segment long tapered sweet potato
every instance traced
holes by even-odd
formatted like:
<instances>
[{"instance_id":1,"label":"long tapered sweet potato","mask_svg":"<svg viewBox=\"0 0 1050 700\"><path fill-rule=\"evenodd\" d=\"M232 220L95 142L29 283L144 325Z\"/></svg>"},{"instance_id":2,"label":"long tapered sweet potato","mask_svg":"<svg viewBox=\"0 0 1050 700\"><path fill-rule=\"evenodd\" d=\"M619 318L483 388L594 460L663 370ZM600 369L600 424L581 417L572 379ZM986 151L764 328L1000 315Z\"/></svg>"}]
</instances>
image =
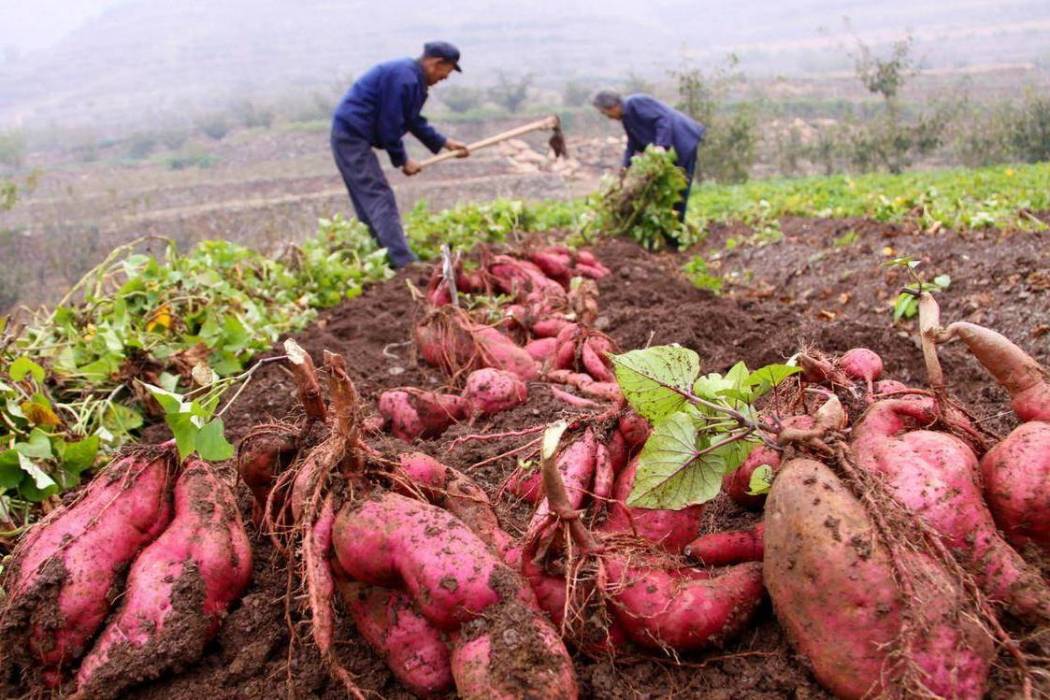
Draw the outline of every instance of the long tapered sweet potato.
<instances>
[{"instance_id":1,"label":"long tapered sweet potato","mask_svg":"<svg viewBox=\"0 0 1050 700\"><path fill-rule=\"evenodd\" d=\"M764 532L764 524L760 522L750 529L710 533L699 537L687 545L684 550L685 555L707 566L723 566L729 564L744 562L762 561L764 552L763 544Z\"/></svg>"},{"instance_id":2,"label":"long tapered sweet potato","mask_svg":"<svg viewBox=\"0 0 1050 700\"><path fill-rule=\"evenodd\" d=\"M608 578L604 586L618 620L635 643L649 648L687 651L721 643L744 628L752 618L764 595L761 564L753 562L730 567L715 575L693 569L669 569L663 561L651 561L646 558L609 555L603 558Z\"/></svg>"},{"instance_id":3,"label":"long tapered sweet potato","mask_svg":"<svg viewBox=\"0 0 1050 700\"><path fill-rule=\"evenodd\" d=\"M572 661L561 638L543 615L515 599L494 607L486 616L464 624L454 635L451 660L458 696L463 700L527 700L544 698L574 700L578 693Z\"/></svg>"},{"instance_id":4,"label":"long tapered sweet potato","mask_svg":"<svg viewBox=\"0 0 1050 700\"><path fill-rule=\"evenodd\" d=\"M923 397L919 400L885 400L872 405L854 429L852 443L859 467L883 475L895 498L936 530L977 578L990 598L1006 604L1019 615L1035 615L1050 621L1050 591L1040 575L1002 538L983 499L979 483L977 460L969 446L951 434L926 430L908 430L915 422L920 426L932 424L937 415L934 398Z\"/></svg>"},{"instance_id":5,"label":"long tapered sweet potato","mask_svg":"<svg viewBox=\"0 0 1050 700\"><path fill-rule=\"evenodd\" d=\"M410 594L424 616L439 629L452 630L481 614L493 604L519 596L535 606L535 601L531 591L518 574L505 565L463 522L443 509L393 493L371 496L339 511L333 531L334 555L341 569L354 580L387 587L402 587Z\"/></svg>"},{"instance_id":6,"label":"long tapered sweet potato","mask_svg":"<svg viewBox=\"0 0 1050 700\"><path fill-rule=\"evenodd\" d=\"M928 693L943 697L981 698L995 647L988 633L959 607L962 593L938 561L915 551L901 563L909 568L915 599L904 595L897 582L889 550L878 538L876 528L862 505L826 465L810 460L798 459L785 463L773 484L765 508L764 577L777 617L794 646L808 659L819 682L840 698L876 697L899 684L908 667ZM910 610L911 649L900 649L905 606Z\"/></svg>"},{"instance_id":7,"label":"long tapered sweet potato","mask_svg":"<svg viewBox=\"0 0 1050 700\"><path fill-rule=\"evenodd\" d=\"M143 448L113 462L89 483L82 497L68 507L59 510L33 528L15 552L4 586L8 594L0 621L0 640L12 657L33 669L40 669L50 684L58 682L58 670L79 658L109 612L121 572L143 548L161 534L171 520L171 496L175 460L173 446L166 445L159 448Z\"/></svg>"},{"instance_id":8,"label":"long tapered sweet potato","mask_svg":"<svg viewBox=\"0 0 1050 700\"><path fill-rule=\"evenodd\" d=\"M632 460L620 473L616 480L608 517L599 529L604 532L628 532L655 543L670 552L677 554L681 552L683 547L697 536L703 511L703 505L694 505L678 510L648 509L626 505L626 501L632 490L637 469L637 460Z\"/></svg>"},{"instance_id":9,"label":"long tapered sweet potato","mask_svg":"<svg viewBox=\"0 0 1050 700\"><path fill-rule=\"evenodd\" d=\"M417 611L410 597L401 591L349 581L341 577L336 577L336 585L359 633L384 660L397 679L417 695L428 696L446 692L453 684L449 650L442 634Z\"/></svg>"},{"instance_id":10,"label":"long tapered sweet potato","mask_svg":"<svg viewBox=\"0 0 1050 700\"><path fill-rule=\"evenodd\" d=\"M130 572L121 610L107 626L81 665L77 676L79 696L94 698L118 697L130 685L148 680L201 658L206 643L213 637L230 604L241 595L251 576L251 549L232 490L218 478L211 466L192 457L185 465L175 485L175 515L167 529L136 558Z\"/></svg>"}]
</instances>

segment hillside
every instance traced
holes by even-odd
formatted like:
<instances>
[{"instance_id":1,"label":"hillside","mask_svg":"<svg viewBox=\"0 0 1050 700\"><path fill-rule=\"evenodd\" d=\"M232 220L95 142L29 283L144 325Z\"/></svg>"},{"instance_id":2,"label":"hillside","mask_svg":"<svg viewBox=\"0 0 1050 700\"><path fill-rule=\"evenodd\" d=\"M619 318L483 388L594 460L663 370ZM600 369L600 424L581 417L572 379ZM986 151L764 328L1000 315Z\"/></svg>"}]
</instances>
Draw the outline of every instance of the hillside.
<instances>
[{"instance_id":1,"label":"hillside","mask_svg":"<svg viewBox=\"0 0 1050 700\"><path fill-rule=\"evenodd\" d=\"M491 83L496 69L534 74L538 83L557 86L572 76L611 80L633 73L658 77L684 60L714 61L736 50L749 73L814 74L848 68L852 36L843 30L843 17L849 17L853 33L873 44L891 41L910 29L927 66L942 69L994 65L1025 66L1050 59L1050 4L1036 0L967 0L947 9L942 2L874 3L798 0L772 8L756 0L731 5L665 0L637 6L613 1L596 13L593 2L542 0L512 7L480 0L422 6L402 0L375 3L305 0L292 6L279 0L187 0L176 5L149 0L131 0L82 25L52 49L30 53L0 65L0 126L140 121L162 113L191 112L238 97L339 89L335 87L377 60L416 52L422 40L439 36L458 42L465 51L463 85Z\"/></svg>"}]
</instances>

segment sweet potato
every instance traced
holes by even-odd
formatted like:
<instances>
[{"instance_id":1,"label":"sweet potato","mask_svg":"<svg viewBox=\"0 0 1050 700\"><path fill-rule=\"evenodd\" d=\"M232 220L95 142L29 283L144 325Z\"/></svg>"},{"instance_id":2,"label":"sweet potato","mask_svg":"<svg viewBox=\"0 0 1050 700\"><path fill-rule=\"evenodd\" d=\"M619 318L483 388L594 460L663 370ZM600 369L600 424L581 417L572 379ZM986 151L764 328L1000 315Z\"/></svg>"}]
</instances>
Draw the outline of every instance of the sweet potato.
<instances>
[{"instance_id":1,"label":"sweet potato","mask_svg":"<svg viewBox=\"0 0 1050 700\"><path fill-rule=\"evenodd\" d=\"M990 637L974 619L958 613L962 592L938 562L915 551L904 563L914 572L915 600L907 599L898 587L888 548L875 537L876 530L864 508L827 466L815 461L798 459L785 463L774 482L765 508L764 577L777 617L795 648L808 659L819 682L840 698L851 699L877 696L899 683L906 664L917 668L919 680L928 692L941 697L981 698L995 648ZM911 605L913 646L905 659L896 659L904 605Z\"/></svg>"},{"instance_id":2,"label":"sweet potato","mask_svg":"<svg viewBox=\"0 0 1050 700\"><path fill-rule=\"evenodd\" d=\"M519 467L506 481L505 490L530 503L538 504L543 497L542 478L540 470L533 465Z\"/></svg>"},{"instance_id":3,"label":"sweet potato","mask_svg":"<svg viewBox=\"0 0 1050 700\"><path fill-rule=\"evenodd\" d=\"M678 511L640 508L626 505L626 500L632 490L637 469L637 460L632 460L617 477L607 520L601 525L600 530L606 532L627 532L658 544L669 552L680 553L683 547L697 536L703 509L703 505L692 505Z\"/></svg>"},{"instance_id":4,"label":"sweet potato","mask_svg":"<svg viewBox=\"0 0 1050 700\"><path fill-rule=\"evenodd\" d=\"M569 443L557 456L556 465L566 489L570 508L580 509L592 488L595 474L597 451L597 442L593 431L588 427L581 436ZM528 528L528 533L536 533L546 523L551 512L548 499L544 498L537 509Z\"/></svg>"},{"instance_id":5,"label":"sweet potato","mask_svg":"<svg viewBox=\"0 0 1050 700\"><path fill-rule=\"evenodd\" d=\"M557 339L550 337L541 337L528 343L524 346L527 353L536 361L542 363L546 363L552 359L557 348Z\"/></svg>"},{"instance_id":6,"label":"sweet potato","mask_svg":"<svg viewBox=\"0 0 1050 700\"><path fill-rule=\"evenodd\" d=\"M881 376L883 370L883 361L877 353L866 348L853 348L838 358L837 365L848 376L854 379L866 381L870 393L874 382Z\"/></svg>"},{"instance_id":7,"label":"sweet potato","mask_svg":"<svg viewBox=\"0 0 1050 700\"><path fill-rule=\"evenodd\" d=\"M684 550L685 555L707 566L723 566L729 564L744 562L763 561L763 550L764 524L760 522L750 529L744 530L716 532L700 536L687 545Z\"/></svg>"},{"instance_id":8,"label":"sweet potato","mask_svg":"<svg viewBox=\"0 0 1050 700\"><path fill-rule=\"evenodd\" d=\"M565 384L574 387L582 393L594 398L615 402L623 401L623 396L618 384L614 382L596 382L589 374L577 373L566 370L551 370L546 373L546 379L551 382Z\"/></svg>"},{"instance_id":9,"label":"sweet potato","mask_svg":"<svg viewBox=\"0 0 1050 700\"><path fill-rule=\"evenodd\" d=\"M500 526L495 510L485 491L467 476L446 466L430 456L418 452L400 454L400 471L422 489L428 501L445 509L458 518L486 544L499 554L508 565L517 566L520 553L513 538Z\"/></svg>"},{"instance_id":10,"label":"sweet potato","mask_svg":"<svg viewBox=\"0 0 1050 700\"><path fill-rule=\"evenodd\" d=\"M525 349L515 344L512 340L495 329L490 327L474 324L469 327L479 350L484 366L503 370L513 373L523 380L528 381L536 379L539 373L538 363L533 359Z\"/></svg>"},{"instance_id":11,"label":"sweet potato","mask_svg":"<svg viewBox=\"0 0 1050 700\"><path fill-rule=\"evenodd\" d=\"M568 254L548 249L542 249L532 252L529 256L530 261L537 265L543 273L552 279L560 282L563 286L567 286L572 275L572 259Z\"/></svg>"},{"instance_id":12,"label":"sweet potato","mask_svg":"<svg viewBox=\"0 0 1050 700\"><path fill-rule=\"evenodd\" d=\"M449 649L441 633L418 612L409 596L401 591L349 581L341 577L336 577L336 585L359 633L384 660L396 678L414 693L423 696L445 693L453 686Z\"/></svg>"},{"instance_id":13,"label":"sweet potato","mask_svg":"<svg viewBox=\"0 0 1050 700\"><path fill-rule=\"evenodd\" d=\"M619 418L617 429L623 438L628 451L632 456L643 447L651 432L651 426L645 418L632 411L627 411Z\"/></svg>"},{"instance_id":14,"label":"sweet potato","mask_svg":"<svg viewBox=\"0 0 1050 700\"><path fill-rule=\"evenodd\" d=\"M297 435L287 426L277 424L261 425L252 430L238 445L237 460L238 474L252 493L254 501L253 508L254 519L257 523L261 521L262 510L266 504L278 473L288 466L296 454L298 447Z\"/></svg>"},{"instance_id":15,"label":"sweet potato","mask_svg":"<svg viewBox=\"0 0 1050 700\"><path fill-rule=\"evenodd\" d=\"M439 436L454 422L465 419L469 415L470 405L465 399L451 394L444 394L411 388L404 388L382 392L379 401L379 412L389 424L392 434L400 439L410 442L418 438L431 438Z\"/></svg>"},{"instance_id":16,"label":"sweet potato","mask_svg":"<svg viewBox=\"0 0 1050 700\"><path fill-rule=\"evenodd\" d=\"M932 423L938 414L934 399L922 396L922 400L885 400L871 406L854 429L852 445L860 468L882 474L895 498L921 518L942 536L946 545L955 551L964 565L973 572L990 598L1005 603L1018 615L1035 615L1050 621L1050 591L1038 573L1027 565L1018 553L1003 540L983 499L978 482L977 461L971 449L954 435L926 430L908 430L910 421L923 425Z\"/></svg>"},{"instance_id":17,"label":"sweet potato","mask_svg":"<svg viewBox=\"0 0 1050 700\"><path fill-rule=\"evenodd\" d=\"M451 662L458 696L464 700L524 700L536 698L553 698L573 700L579 696L572 661L558 633L542 615L517 601L512 600L497 606L486 616L467 623L454 635Z\"/></svg>"},{"instance_id":18,"label":"sweet potato","mask_svg":"<svg viewBox=\"0 0 1050 700\"><path fill-rule=\"evenodd\" d=\"M424 617L440 629L451 631L481 614L494 603L520 596L535 606L532 590L508 567L458 518L432 504L415 501L392 492L370 497L339 511L333 531L333 549L339 566L353 580L388 587L403 587L412 597Z\"/></svg>"},{"instance_id":19,"label":"sweet potato","mask_svg":"<svg viewBox=\"0 0 1050 700\"><path fill-rule=\"evenodd\" d=\"M131 569L121 610L108 625L81 664L77 678L79 696L95 698L119 697L124 689L200 659L207 642L214 636L227 609L245 590L251 575L251 550L234 494L207 463L192 458L186 462L175 486L175 516L165 531L137 557Z\"/></svg>"},{"instance_id":20,"label":"sweet potato","mask_svg":"<svg viewBox=\"0 0 1050 700\"><path fill-rule=\"evenodd\" d=\"M538 320L532 325L531 330L534 335L540 338L556 338L563 329L569 326L576 325L567 319L555 317L550 317Z\"/></svg>"},{"instance_id":21,"label":"sweet potato","mask_svg":"<svg viewBox=\"0 0 1050 700\"><path fill-rule=\"evenodd\" d=\"M472 372L467 378L463 394L463 399L472 412L487 414L497 413L523 404L527 398L527 386L517 375L507 371L491 368L484 368Z\"/></svg>"},{"instance_id":22,"label":"sweet potato","mask_svg":"<svg viewBox=\"0 0 1050 700\"><path fill-rule=\"evenodd\" d=\"M80 657L106 617L117 592L118 576L142 549L159 536L171 520L171 495L175 462L173 446L167 445L157 448L141 448L113 462L90 482L81 497L70 506L57 510L33 528L16 549L4 585L8 594L0 621L0 639L13 658L42 671L50 685L58 681L58 670Z\"/></svg>"},{"instance_id":23,"label":"sweet potato","mask_svg":"<svg viewBox=\"0 0 1050 700\"><path fill-rule=\"evenodd\" d=\"M716 575L692 569L669 569L662 560L606 556L602 559L609 579L603 585L617 619L634 642L648 648L687 651L722 643L749 623L763 598L762 565L754 562L728 568Z\"/></svg>"},{"instance_id":24,"label":"sweet potato","mask_svg":"<svg viewBox=\"0 0 1050 700\"><path fill-rule=\"evenodd\" d=\"M760 510L766 499L765 494L755 495L749 493L751 476L758 467L765 465L771 466L775 472L780 465L781 457L779 452L764 445L758 445L752 449L748 456L738 468L723 477L723 490L735 503L749 510Z\"/></svg>"},{"instance_id":25,"label":"sweet potato","mask_svg":"<svg viewBox=\"0 0 1050 700\"><path fill-rule=\"evenodd\" d=\"M997 332L971 323L958 322L950 325L942 331L940 340L959 338L965 343L975 357L982 365L1010 395L1012 408L1021 421L1035 420L1050 421L1050 383L1045 370L1030 356L1009 340Z\"/></svg>"},{"instance_id":26,"label":"sweet potato","mask_svg":"<svg viewBox=\"0 0 1050 700\"><path fill-rule=\"evenodd\" d=\"M1020 549L1031 543L1041 548L1045 555L1050 556L1050 422L1030 421L1019 426L983 457L980 463L985 497L995 521L1011 544Z\"/></svg>"}]
</instances>

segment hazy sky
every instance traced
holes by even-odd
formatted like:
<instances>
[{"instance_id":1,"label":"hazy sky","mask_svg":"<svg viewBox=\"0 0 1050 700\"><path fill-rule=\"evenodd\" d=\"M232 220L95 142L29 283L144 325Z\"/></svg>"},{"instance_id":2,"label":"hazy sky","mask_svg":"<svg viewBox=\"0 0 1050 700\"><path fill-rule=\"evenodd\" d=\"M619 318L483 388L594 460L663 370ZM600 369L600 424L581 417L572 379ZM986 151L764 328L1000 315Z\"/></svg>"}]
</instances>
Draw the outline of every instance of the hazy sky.
<instances>
[{"instance_id":1,"label":"hazy sky","mask_svg":"<svg viewBox=\"0 0 1050 700\"><path fill-rule=\"evenodd\" d=\"M121 4L124 0L0 0L0 49L13 46L23 51L50 47L83 22L111 7Z\"/></svg>"}]
</instances>

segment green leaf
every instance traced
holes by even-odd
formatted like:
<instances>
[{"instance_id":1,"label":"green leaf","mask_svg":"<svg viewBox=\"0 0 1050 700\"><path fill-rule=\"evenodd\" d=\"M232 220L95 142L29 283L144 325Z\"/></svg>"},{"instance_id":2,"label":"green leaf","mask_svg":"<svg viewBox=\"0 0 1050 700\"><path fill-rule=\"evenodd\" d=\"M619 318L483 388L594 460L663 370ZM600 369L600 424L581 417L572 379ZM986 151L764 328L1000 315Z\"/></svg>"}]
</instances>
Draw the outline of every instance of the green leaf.
<instances>
[{"instance_id":1,"label":"green leaf","mask_svg":"<svg viewBox=\"0 0 1050 700\"><path fill-rule=\"evenodd\" d=\"M748 492L749 495L763 495L768 493L772 484L773 476L773 469L771 465L766 464L762 464L755 469L750 476Z\"/></svg>"},{"instance_id":2,"label":"green leaf","mask_svg":"<svg viewBox=\"0 0 1050 700\"><path fill-rule=\"evenodd\" d=\"M202 459L209 461L222 461L233 457L234 449L224 436L224 427L222 419L216 418L202 427L197 434L195 440L196 450Z\"/></svg>"},{"instance_id":3,"label":"green leaf","mask_svg":"<svg viewBox=\"0 0 1050 700\"><path fill-rule=\"evenodd\" d=\"M141 428L144 423L142 415L135 409L120 403L109 403L103 413L102 422L104 428L115 435L122 435Z\"/></svg>"},{"instance_id":4,"label":"green leaf","mask_svg":"<svg viewBox=\"0 0 1050 700\"><path fill-rule=\"evenodd\" d=\"M74 442L66 442L62 441L58 443L58 450L61 461L61 468L65 471L77 475L93 466L100 446L100 438L95 434L84 439Z\"/></svg>"},{"instance_id":5,"label":"green leaf","mask_svg":"<svg viewBox=\"0 0 1050 700\"><path fill-rule=\"evenodd\" d=\"M51 459L53 454L49 435L38 428L34 428L30 434L28 442L19 442L14 445L14 449L25 457L33 459Z\"/></svg>"},{"instance_id":6,"label":"green leaf","mask_svg":"<svg viewBox=\"0 0 1050 700\"><path fill-rule=\"evenodd\" d=\"M189 456L196 448L197 435L200 430L191 413L170 413L165 415L165 422L171 430L175 440L181 461Z\"/></svg>"},{"instance_id":7,"label":"green leaf","mask_svg":"<svg viewBox=\"0 0 1050 700\"><path fill-rule=\"evenodd\" d=\"M747 380L747 384L753 388L752 401L762 396L774 387L779 385L789 377L802 371L801 367L784 364L770 364L751 373Z\"/></svg>"},{"instance_id":8,"label":"green leaf","mask_svg":"<svg viewBox=\"0 0 1050 700\"><path fill-rule=\"evenodd\" d=\"M176 393L148 383L142 383L145 387L159 404L166 415L176 414L189 411L188 410L182 396Z\"/></svg>"},{"instance_id":9,"label":"green leaf","mask_svg":"<svg viewBox=\"0 0 1050 700\"><path fill-rule=\"evenodd\" d=\"M680 409L686 401L684 394L689 393L700 370L700 358L694 351L677 345L667 345L648 348L612 356L616 377L625 397L635 411L655 424Z\"/></svg>"},{"instance_id":10,"label":"green leaf","mask_svg":"<svg viewBox=\"0 0 1050 700\"><path fill-rule=\"evenodd\" d=\"M9 489L14 489L20 484L24 477L24 473L21 469L20 464L20 455L15 449L8 449L0 453L0 488Z\"/></svg>"},{"instance_id":11,"label":"green leaf","mask_svg":"<svg viewBox=\"0 0 1050 700\"><path fill-rule=\"evenodd\" d=\"M655 426L638 458L638 468L632 491L627 501L628 505L636 507L677 510L693 504L706 502L718 495L724 473L724 460L716 456L697 456L695 423L686 415L678 412Z\"/></svg>"},{"instance_id":12,"label":"green leaf","mask_svg":"<svg viewBox=\"0 0 1050 700\"><path fill-rule=\"evenodd\" d=\"M30 476L30 480L21 482L20 490L27 499L33 501L41 501L58 492L59 488L57 483L29 457L19 452L20 469Z\"/></svg>"},{"instance_id":13,"label":"green leaf","mask_svg":"<svg viewBox=\"0 0 1050 700\"><path fill-rule=\"evenodd\" d=\"M44 368L32 360L25 356L20 356L11 363L8 372L11 379L15 381L22 381L27 375L31 375L34 380L42 383L45 377L45 372Z\"/></svg>"}]
</instances>

